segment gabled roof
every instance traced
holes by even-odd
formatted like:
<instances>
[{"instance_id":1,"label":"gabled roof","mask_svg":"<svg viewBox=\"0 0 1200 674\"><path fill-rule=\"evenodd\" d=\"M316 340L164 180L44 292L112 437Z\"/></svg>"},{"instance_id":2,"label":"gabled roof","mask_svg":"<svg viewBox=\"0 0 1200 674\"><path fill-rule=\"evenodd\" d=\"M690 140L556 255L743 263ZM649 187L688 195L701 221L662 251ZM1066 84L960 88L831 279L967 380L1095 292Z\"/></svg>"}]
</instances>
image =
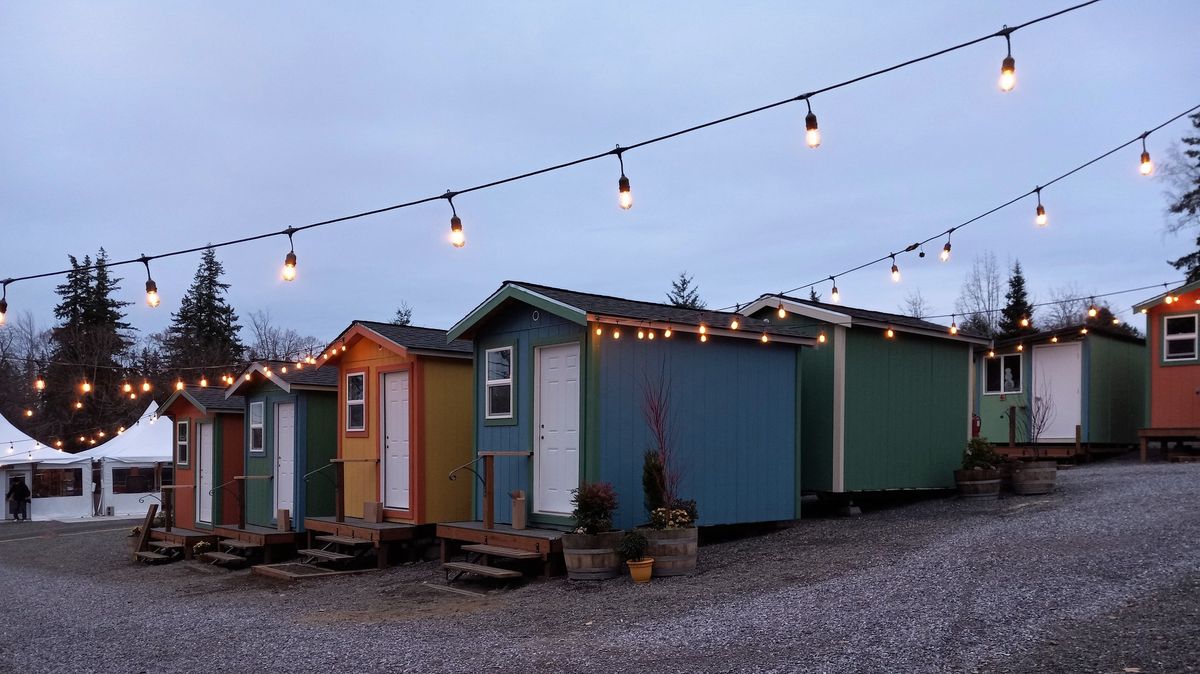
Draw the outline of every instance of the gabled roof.
<instances>
[{"instance_id":1,"label":"gabled roof","mask_svg":"<svg viewBox=\"0 0 1200 674\"><path fill-rule=\"evenodd\" d=\"M184 399L205 414L216 413L244 413L244 399L240 396L227 396L224 389L217 387L188 386L181 390L174 391L162 404L159 408L161 414L169 413L171 407L178 399Z\"/></svg>"},{"instance_id":2,"label":"gabled roof","mask_svg":"<svg viewBox=\"0 0 1200 674\"><path fill-rule=\"evenodd\" d=\"M995 341L995 348L1001 349L1021 343L1036 343L1050 341L1057 336L1059 340L1081 338L1085 335L1091 336L1096 335L1137 344L1145 344L1145 339L1108 326L1081 323L1060 328L1038 331ZM1087 333L1082 332L1086 327Z\"/></svg>"},{"instance_id":3,"label":"gabled roof","mask_svg":"<svg viewBox=\"0 0 1200 674\"><path fill-rule=\"evenodd\" d=\"M416 326L402 326L391 323L373 321L355 320L331 342L324 353L332 355L339 352L339 346L347 346L362 338L367 338L394 352L451 358L471 358L473 353L471 341L462 339L449 340L446 330ZM323 356L318 362L318 367L328 361Z\"/></svg>"},{"instance_id":4,"label":"gabled roof","mask_svg":"<svg viewBox=\"0 0 1200 674\"><path fill-rule=\"evenodd\" d=\"M788 312L825 322L851 327L858 325L882 329L891 328L899 332L906 332L956 341L981 344L989 343L987 338L960 330L956 335L950 334L947 326L908 316L799 298L787 295L769 294L761 297L746 307L747 312L753 314L765 309L775 310L781 303Z\"/></svg>"},{"instance_id":5,"label":"gabled roof","mask_svg":"<svg viewBox=\"0 0 1200 674\"><path fill-rule=\"evenodd\" d=\"M268 360L252 362L246 369L235 378L234 382L224 391L227 397L234 396L247 385L253 384L253 375L258 374L270 381L286 392L303 390L337 391L338 374L331 370L321 370L317 367L300 365L289 361ZM251 375L251 380L247 379L246 375Z\"/></svg>"},{"instance_id":6,"label":"gabled roof","mask_svg":"<svg viewBox=\"0 0 1200 674\"><path fill-rule=\"evenodd\" d=\"M1140 312L1146 310L1164 302L1168 295L1178 295L1187 293L1200 288L1200 278L1198 280L1185 284L1174 289L1165 291L1155 296L1134 305L1133 309Z\"/></svg>"},{"instance_id":7,"label":"gabled roof","mask_svg":"<svg viewBox=\"0 0 1200 674\"><path fill-rule=\"evenodd\" d=\"M772 324L769 320L749 318L747 313L689 309L667 304L641 301L570 290L519 281L506 281L498 290L449 330L449 337L455 338L472 336L479 324L502 305L510 301L521 301L583 326L590 321L652 327L670 326L674 329L694 332L702 325L712 334L758 340L763 332L786 342L811 345L817 342L803 330L792 326ZM737 330L727 329L734 316L740 316L741 328Z\"/></svg>"}]
</instances>

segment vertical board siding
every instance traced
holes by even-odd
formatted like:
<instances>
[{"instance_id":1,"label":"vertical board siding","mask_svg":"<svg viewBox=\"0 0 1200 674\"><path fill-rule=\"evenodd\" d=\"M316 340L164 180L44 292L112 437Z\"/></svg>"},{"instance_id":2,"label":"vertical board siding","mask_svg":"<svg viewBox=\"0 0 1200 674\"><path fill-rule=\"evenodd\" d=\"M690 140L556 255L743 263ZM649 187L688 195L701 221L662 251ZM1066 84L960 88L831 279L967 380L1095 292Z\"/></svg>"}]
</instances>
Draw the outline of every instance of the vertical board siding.
<instances>
[{"instance_id":1,"label":"vertical board siding","mask_svg":"<svg viewBox=\"0 0 1200 674\"><path fill-rule=\"evenodd\" d=\"M545 311L517 301L511 301L501 307L481 325L474 339L474 418L476 438L476 451L532 451L532 439L534 375L534 346L578 340L584 335L585 328ZM484 421L485 350L506 345L513 345L514 372L513 391L514 423L498 424ZM497 522L511 523L510 491L520 489L530 496L530 508L532 512L531 460L523 457L498 457L495 461L495 514ZM458 479L475 481L475 518L482 518L482 490L473 474L461 470ZM476 466L482 473L482 460ZM534 320L535 310L539 318Z\"/></svg>"},{"instance_id":2,"label":"vertical board siding","mask_svg":"<svg viewBox=\"0 0 1200 674\"><path fill-rule=\"evenodd\" d=\"M983 393L986 383L986 363L989 359L984 352L977 360L977 389L980 393L978 411L981 418L981 436L998 445L1007 445L1009 437L1008 407L1012 406L1017 408L1018 421L1016 429L1016 443L1023 444L1028 443L1028 424L1022 422L1028 409L1027 393L1032 371L1030 350L1023 352L1022 363L1022 392L1017 394L991 395ZM997 350L996 359L1006 354L1018 353L1013 348L1002 351Z\"/></svg>"},{"instance_id":3,"label":"vertical board siding","mask_svg":"<svg viewBox=\"0 0 1200 674\"><path fill-rule=\"evenodd\" d=\"M1171 315L1184 315L1200 313L1200 307L1196 303L1200 298L1200 289L1181 294L1179 301L1170 305L1160 304L1151 308L1147 317L1147 332L1149 376L1147 389L1149 393L1148 412L1149 426L1155 428L1194 428L1200 425L1200 366L1200 360L1163 362L1163 341L1164 317Z\"/></svg>"},{"instance_id":4,"label":"vertical board siding","mask_svg":"<svg viewBox=\"0 0 1200 674\"><path fill-rule=\"evenodd\" d=\"M1091 334L1086 341L1091 355L1089 359L1090 383L1085 408L1088 413L1086 441L1096 443L1115 443L1130 444L1138 442L1137 430L1145 425L1146 345Z\"/></svg>"},{"instance_id":5,"label":"vertical board siding","mask_svg":"<svg viewBox=\"0 0 1200 674\"><path fill-rule=\"evenodd\" d=\"M853 329L847 330L845 479L847 492L911 488L943 488L953 486L953 471L959 466L966 440L964 429L968 413L968 344L898 332L895 340L885 340L876 329Z\"/></svg>"},{"instance_id":6,"label":"vertical board siding","mask_svg":"<svg viewBox=\"0 0 1200 674\"><path fill-rule=\"evenodd\" d=\"M274 438L274 404L283 392L272 383L264 382L244 392L246 403L244 436L246 476L273 475L275 467ZM247 524L270 527L275 526L274 498L274 480L255 479L245 481L245 506ZM250 453L250 403L264 402L263 409L263 453ZM229 488L237 489L236 483Z\"/></svg>"},{"instance_id":7,"label":"vertical board siding","mask_svg":"<svg viewBox=\"0 0 1200 674\"><path fill-rule=\"evenodd\" d=\"M244 420L242 414L217 414L214 429L214 460L220 468L214 467L214 475L220 479L216 484L230 483L236 476L244 474L245 466L244 445ZM237 499L236 484L229 484L214 495L214 524L229 524L237 522L239 504Z\"/></svg>"},{"instance_id":8,"label":"vertical board siding","mask_svg":"<svg viewBox=\"0 0 1200 674\"><path fill-rule=\"evenodd\" d=\"M442 522L463 520L471 517L472 489L473 476L468 473L453 482L448 479L449 472L472 458L472 362L464 359L422 358L422 365L424 430L424 444L418 451L424 451L424 476L414 476L414 479L423 479L425 500L423 522Z\"/></svg>"},{"instance_id":9,"label":"vertical board siding","mask_svg":"<svg viewBox=\"0 0 1200 674\"><path fill-rule=\"evenodd\" d=\"M676 459L681 472L680 496L697 500L701 526L785 520L796 518L797 347L780 344L763 345L753 341L715 338L702 345L695 336L680 333L671 339L637 340L632 334L619 340L604 338L599 344L599 382L597 431L599 479L613 483L621 500L615 524L624 529L646 521L641 480L644 452L651 447L651 434L644 417L642 393L645 382L664 373L671 385L672 429Z\"/></svg>"},{"instance_id":10,"label":"vertical board siding","mask_svg":"<svg viewBox=\"0 0 1200 674\"><path fill-rule=\"evenodd\" d=\"M837 338L835 330L828 329L826 343L815 348L805 348L801 352L803 374L800 382L802 431L801 435L802 489L812 491L827 491L833 489L834 395L834 342Z\"/></svg>"},{"instance_id":11,"label":"vertical board siding","mask_svg":"<svg viewBox=\"0 0 1200 674\"><path fill-rule=\"evenodd\" d=\"M305 442L305 470L298 475L329 465L336 456L337 428L337 396L336 392L312 391L298 392L299 403L296 414L303 408L303 417L297 420L298 427L302 422ZM330 467L310 476L307 481L300 478L298 485L298 503L304 504L301 512L296 513L297 529L303 529L303 517L328 516L334 515L334 468Z\"/></svg>"}]
</instances>

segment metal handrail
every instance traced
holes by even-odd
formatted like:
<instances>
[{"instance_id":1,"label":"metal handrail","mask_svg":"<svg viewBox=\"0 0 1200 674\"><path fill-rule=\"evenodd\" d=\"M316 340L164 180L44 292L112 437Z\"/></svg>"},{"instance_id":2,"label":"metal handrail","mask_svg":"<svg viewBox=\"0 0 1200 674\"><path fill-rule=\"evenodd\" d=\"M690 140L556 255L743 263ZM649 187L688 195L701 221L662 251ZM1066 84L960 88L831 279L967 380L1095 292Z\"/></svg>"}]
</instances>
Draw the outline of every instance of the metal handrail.
<instances>
[{"instance_id":1,"label":"metal handrail","mask_svg":"<svg viewBox=\"0 0 1200 674\"><path fill-rule=\"evenodd\" d=\"M309 472L303 474L302 479L307 482L309 477L319 472L336 465L335 463L331 462ZM325 477L335 484L337 483L334 477L330 477L327 473L322 476Z\"/></svg>"},{"instance_id":2,"label":"metal handrail","mask_svg":"<svg viewBox=\"0 0 1200 674\"><path fill-rule=\"evenodd\" d=\"M458 472L465 469L473 473L482 485L487 486L484 477L472 466L486 457L479 455L473 459L454 469L449 472L448 477L448 481L456 481Z\"/></svg>"}]
</instances>

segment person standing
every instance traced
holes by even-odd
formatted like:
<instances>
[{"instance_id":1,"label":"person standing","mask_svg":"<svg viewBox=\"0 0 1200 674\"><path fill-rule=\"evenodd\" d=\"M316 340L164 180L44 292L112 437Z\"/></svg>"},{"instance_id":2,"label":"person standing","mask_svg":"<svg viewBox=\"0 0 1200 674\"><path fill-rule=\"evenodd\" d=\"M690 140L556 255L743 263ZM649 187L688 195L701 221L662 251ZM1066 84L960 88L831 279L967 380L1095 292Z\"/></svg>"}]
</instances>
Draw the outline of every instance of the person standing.
<instances>
[{"instance_id":1,"label":"person standing","mask_svg":"<svg viewBox=\"0 0 1200 674\"><path fill-rule=\"evenodd\" d=\"M26 507L31 495L31 493L25 482L23 477L18 477L12 484L6 495L12 505L12 510L14 521L27 521L28 517Z\"/></svg>"}]
</instances>

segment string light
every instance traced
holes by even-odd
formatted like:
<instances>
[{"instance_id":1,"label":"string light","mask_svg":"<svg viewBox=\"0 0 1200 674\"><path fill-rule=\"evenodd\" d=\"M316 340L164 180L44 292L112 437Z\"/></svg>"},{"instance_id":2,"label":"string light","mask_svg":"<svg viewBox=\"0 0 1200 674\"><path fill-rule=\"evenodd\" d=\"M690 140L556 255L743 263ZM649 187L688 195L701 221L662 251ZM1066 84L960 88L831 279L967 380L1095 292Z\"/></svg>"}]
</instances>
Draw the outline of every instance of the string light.
<instances>
[{"instance_id":1,"label":"string light","mask_svg":"<svg viewBox=\"0 0 1200 674\"><path fill-rule=\"evenodd\" d=\"M1024 347L1023 348L1023 344L1018 344L1017 347L1017 351L1023 351Z\"/></svg>"},{"instance_id":2,"label":"string light","mask_svg":"<svg viewBox=\"0 0 1200 674\"><path fill-rule=\"evenodd\" d=\"M669 338L673 335L673 331L669 323L668 326L664 331L663 334L664 338Z\"/></svg>"},{"instance_id":3,"label":"string light","mask_svg":"<svg viewBox=\"0 0 1200 674\"><path fill-rule=\"evenodd\" d=\"M251 380L251 373L247 372L244 376L245 381L247 381L247 382Z\"/></svg>"},{"instance_id":4,"label":"string light","mask_svg":"<svg viewBox=\"0 0 1200 674\"><path fill-rule=\"evenodd\" d=\"M1016 81L1015 68L1015 61L1011 54L1011 42L1010 35L1013 29L1004 26L998 34L1002 34L1006 41L1007 54L1002 63L999 85L1000 89L1005 92L1011 91L1015 86Z\"/></svg>"},{"instance_id":5,"label":"string light","mask_svg":"<svg viewBox=\"0 0 1200 674\"><path fill-rule=\"evenodd\" d=\"M760 339L763 344L768 343L769 339L768 334L764 331L761 336Z\"/></svg>"},{"instance_id":6,"label":"string light","mask_svg":"<svg viewBox=\"0 0 1200 674\"><path fill-rule=\"evenodd\" d=\"M87 394L92 391L92 387L91 383L85 380L81 384L80 389L82 393Z\"/></svg>"},{"instance_id":7,"label":"string light","mask_svg":"<svg viewBox=\"0 0 1200 674\"><path fill-rule=\"evenodd\" d=\"M1053 336L1050 341L1053 343L1057 343L1059 341L1057 336Z\"/></svg>"},{"instance_id":8,"label":"string light","mask_svg":"<svg viewBox=\"0 0 1200 674\"><path fill-rule=\"evenodd\" d=\"M595 335L597 336L601 336L603 332L602 326L598 325L597 325L595 329Z\"/></svg>"},{"instance_id":9,"label":"string light","mask_svg":"<svg viewBox=\"0 0 1200 674\"><path fill-rule=\"evenodd\" d=\"M805 126L806 128L805 141L808 147L815 149L821 145L821 137L816 116L812 111L810 99L811 93L803 97L808 108L808 112L805 118Z\"/></svg>"},{"instance_id":10,"label":"string light","mask_svg":"<svg viewBox=\"0 0 1200 674\"><path fill-rule=\"evenodd\" d=\"M1142 143L1142 152L1140 158L1139 173L1144 176L1148 176L1152 174L1154 170L1154 165L1147 150L1145 142L1149 132L1144 132L1141 137Z\"/></svg>"},{"instance_id":11,"label":"string light","mask_svg":"<svg viewBox=\"0 0 1200 674\"><path fill-rule=\"evenodd\" d=\"M824 332L820 332L817 338L818 343L822 344L826 343L827 339L827 338Z\"/></svg>"},{"instance_id":12,"label":"string light","mask_svg":"<svg viewBox=\"0 0 1200 674\"><path fill-rule=\"evenodd\" d=\"M75 409L82 409L84 404L80 401L76 401L74 404Z\"/></svg>"},{"instance_id":13,"label":"string light","mask_svg":"<svg viewBox=\"0 0 1200 674\"><path fill-rule=\"evenodd\" d=\"M465 236L460 218L457 215L455 207L453 203L453 198L457 194L448 190L443 196L449 204L452 210L452 217L450 221L450 228L451 230L449 239L452 245L456 248L461 248L465 246Z\"/></svg>"},{"instance_id":14,"label":"string light","mask_svg":"<svg viewBox=\"0 0 1200 674\"><path fill-rule=\"evenodd\" d=\"M704 324L700 324L698 330L699 334L702 335L706 335L707 333L707 329L705 325Z\"/></svg>"},{"instance_id":15,"label":"string light","mask_svg":"<svg viewBox=\"0 0 1200 674\"><path fill-rule=\"evenodd\" d=\"M34 385L35 390L41 391L45 390L46 386L46 382L44 376L40 372L36 377Z\"/></svg>"},{"instance_id":16,"label":"string light","mask_svg":"<svg viewBox=\"0 0 1200 674\"><path fill-rule=\"evenodd\" d=\"M739 315L735 313L730 321L729 328L732 330L738 330L741 324Z\"/></svg>"},{"instance_id":17,"label":"string light","mask_svg":"<svg viewBox=\"0 0 1200 674\"><path fill-rule=\"evenodd\" d=\"M1094 318L1098 315L1099 311L1093 300L1087 311L1087 317Z\"/></svg>"},{"instance_id":18,"label":"string light","mask_svg":"<svg viewBox=\"0 0 1200 674\"><path fill-rule=\"evenodd\" d=\"M144 380L142 384L142 390L143 392L147 392L151 391L151 385L148 380Z\"/></svg>"},{"instance_id":19,"label":"string light","mask_svg":"<svg viewBox=\"0 0 1200 674\"><path fill-rule=\"evenodd\" d=\"M645 333L643 329L639 328L637 332L637 338L640 340L645 338Z\"/></svg>"},{"instance_id":20,"label":"string light","mask_svg":"<svg viewBox=\"0 0 1200 674\"><path fill-rule=\"evenodd\" d=\"M1085 334L1084 335L1088 334L1088 328L1085 327L1081 329L1081 334Z\"/></svg>"},{"instance_id":21,"label":"string light","mask_svg":"<svg viewBox=\"0 0 1200 674\"><path fill-rule=\"evenodd\" d=\"M132 385L127 381L122 384L121 388L124 393L131 393L133 389Z\"/></svg>"},{"instance_id":22,"label":"string light","mask_svg":"<svg viewBox=\"0 0 1200 674\"><path fill-rule=\"evenodd\" d=\"M624 172L623 161L623 155L624 149L619 144L612 153L618 158L620 167L620 175L618 183L618 201L619 205L622 210L629 210L633 204L633 200L630 183Z\"/></svg>"},{"instance_id":23,"label":"string light","mask_svg":"<svg viewBox=\"0 0 1200 674\"><path fill-rule=\"evenodd\" d=\"M206 377L207 376L202 375L200 380L199 383L200 387L207 387L208 385L208 381Z\"/></svg>"},{"instance_id":24,"label":"string light","mask_svg":"<svg viewBox=\"0 0 1200 674\"><path fill-rule=\"evenodd\" d=\"M5 279L2 284L2 291L0 291L0 326L4 325L6 321L6 317L8 309L8 305L6 295L8 284L12 281L9 279Z\"/></svg>"},{"instance_id":25,"label":"string light","mask_svg":"<svg viewBox=\"0 0 1200 674\"><path fill-rule=\"evenodd\" d=\"M778 318L783 319L787 317L787 312L781 300L778 305L777 314Z\"/></svg>"},{"instance_id":26,"label":"string light","mask_svg":"<svg viewBox=\"0 0 1200 674\"><path fill-rule=\"evenodd\" d=\"M893 339L895 335L893 328L889 326L886 330L885 335L887 339Z\"/></svg>"},{"instance_id":27,"label":"string light","mask_svg":"<svg viewBox=\"0 0 1200 674\"><path fill-rule=\"evenodd\" d=\"M1029 327L1030 325L1030 319L1024 316L1020 319L1020 323L1021 327Z\"/></svg>"},{"instance_id":28,"label":"string light","mask_svg":"<svg viewBox=\"0 0 1200 674\"><path fill-rule=\"evenodd\" d=\"M952 316L952 321L948 332L952 335L957 335L959 331L956 322L956 316Z\"/></svg>"},{"instance_id":29,"label":"string light","mask_svg":"<svg viewBox=\"0 0 1200 674\"><path fill-rule=\"evenodd\" d=\"M1119 318L1115 317L1114 317L1112 321L1113 326L1119 325L1121 324L1121 320Z\"/></svg>"},{"instance_id":30,"label":"string light","mask_svg":"<svg viewBox=\"0 0 1200 674\"><path fill-rule=\"evenodd\" d=\"M951 255L951 251L952 247L950 239L951 234L954 230L952 229L947 232L947 240L939 256L942 262L947 262Z\"/></svg>"},{"instance_id":31,"label":"string light","mask_svg":"<svg viewBox=\"0 0 1200 674\"><path fill-rule=\"evenodd\" d=\"M994 358L995 356L995 351L993 350L989 350L988 354L988 358Z\"/></svg>"},{"instance_id":32,"label":"string light","mask_svg":"<svg viewBox=\"0 0 1200 674\"><path fill-rule=\"evenodd\" d=\"M652 329L647 332L647 337L650 341L655 339L655 333Z\"/></svg>"},{"instance_id":33,"label":"string light","mask_svg":"<svg viewBox=\"0 0 1200 674\"><path fill-rule=\"evenodd\" d=\"M158 293L157 286L151 276L149 260L153 259L144 254L137 260L144 264L147 275L147 280L145 285L146 293L146 304L151 308L156 308L160 303L160 298Z\"/></svg>"},{"instance_id":34,"label":"string light","mask_svg":"<svg viewBox=\"0 0 1200 674\"><path fill-rule=\"evenodd\" d=\"M840 303L840 294L838 288L836 284L836 277L831 276L830 279L832 283L831 299L832 303L836 304Z\"/></svg>"},{"instance_id":35,"label":"string light","mask_svg":"<svg viewBox=\"0 0 1200 674\"><path fill-rule=\"evenodd\" d=\"M890 256L892 261L891 272L891 280L898 283L901 279L900 271L895 258L895 253Z\"/></svg>"},{"instance_id":36,"label":"string light","mask_svg":"<svg viewBox=\"0 0 1200 674\"><path fill-rule=\"evenodd\" d=\"M26 409L24 413L26 417L32 417L34 413L32 409Z\"/></svg>"},{"instance_id":37,"label":"string light","mask_svg":"<svg viewBox=\"0 0 1200 674\"><path fill-rule=\"evenodd\" d=\"M1045 209L1040 199L1041 187L1039 186L1035 188L1037 199L1036 215L1035 222L1038 227L1045 227L1048 225L1048 221Z\"/></svg>"},{"instance_id":38,"label":"string light","mask_svg":"<svg viewBox=\"0 0 1200 674\"><path fill-rule=\"evenodd\" d=\"M175 384L175 390L178 391L182 391L184 388L184 384L182 380L178 378Z\"/></svg>"},{"instance_id":39,"label":"string light","mask_svg":"<svg viewBox=\"0 0 1200 674\"><path fill-rule=\"evenodd\" d=\"M295 281L296 275L297 257L294 251L293 233L297 230L293 227L289 227L285 232L287 234L289 242L289 252L286 256L281 272L282 279L287 282Z\"/></svg>"},{"instance_id":40,"label":"string light","mask_svg":"<svg viewBox=\"0 0 1200 674\"><path fill-rule=\"evenodd\" d=\"M699 341L703 343L708 341L708 337L707 334L701 333L699 336Z\"/></svg>"},{"instance_id":41,"label":"string light","mask_svg":"<svg viewBox=\"0 0 1200 674\"><path fill-rule=\"evenodd\" d=\"M620 331L619 327L617 327L613 329L612 334L613 339L620 339Z\"/></svg>"}]
</instances>

